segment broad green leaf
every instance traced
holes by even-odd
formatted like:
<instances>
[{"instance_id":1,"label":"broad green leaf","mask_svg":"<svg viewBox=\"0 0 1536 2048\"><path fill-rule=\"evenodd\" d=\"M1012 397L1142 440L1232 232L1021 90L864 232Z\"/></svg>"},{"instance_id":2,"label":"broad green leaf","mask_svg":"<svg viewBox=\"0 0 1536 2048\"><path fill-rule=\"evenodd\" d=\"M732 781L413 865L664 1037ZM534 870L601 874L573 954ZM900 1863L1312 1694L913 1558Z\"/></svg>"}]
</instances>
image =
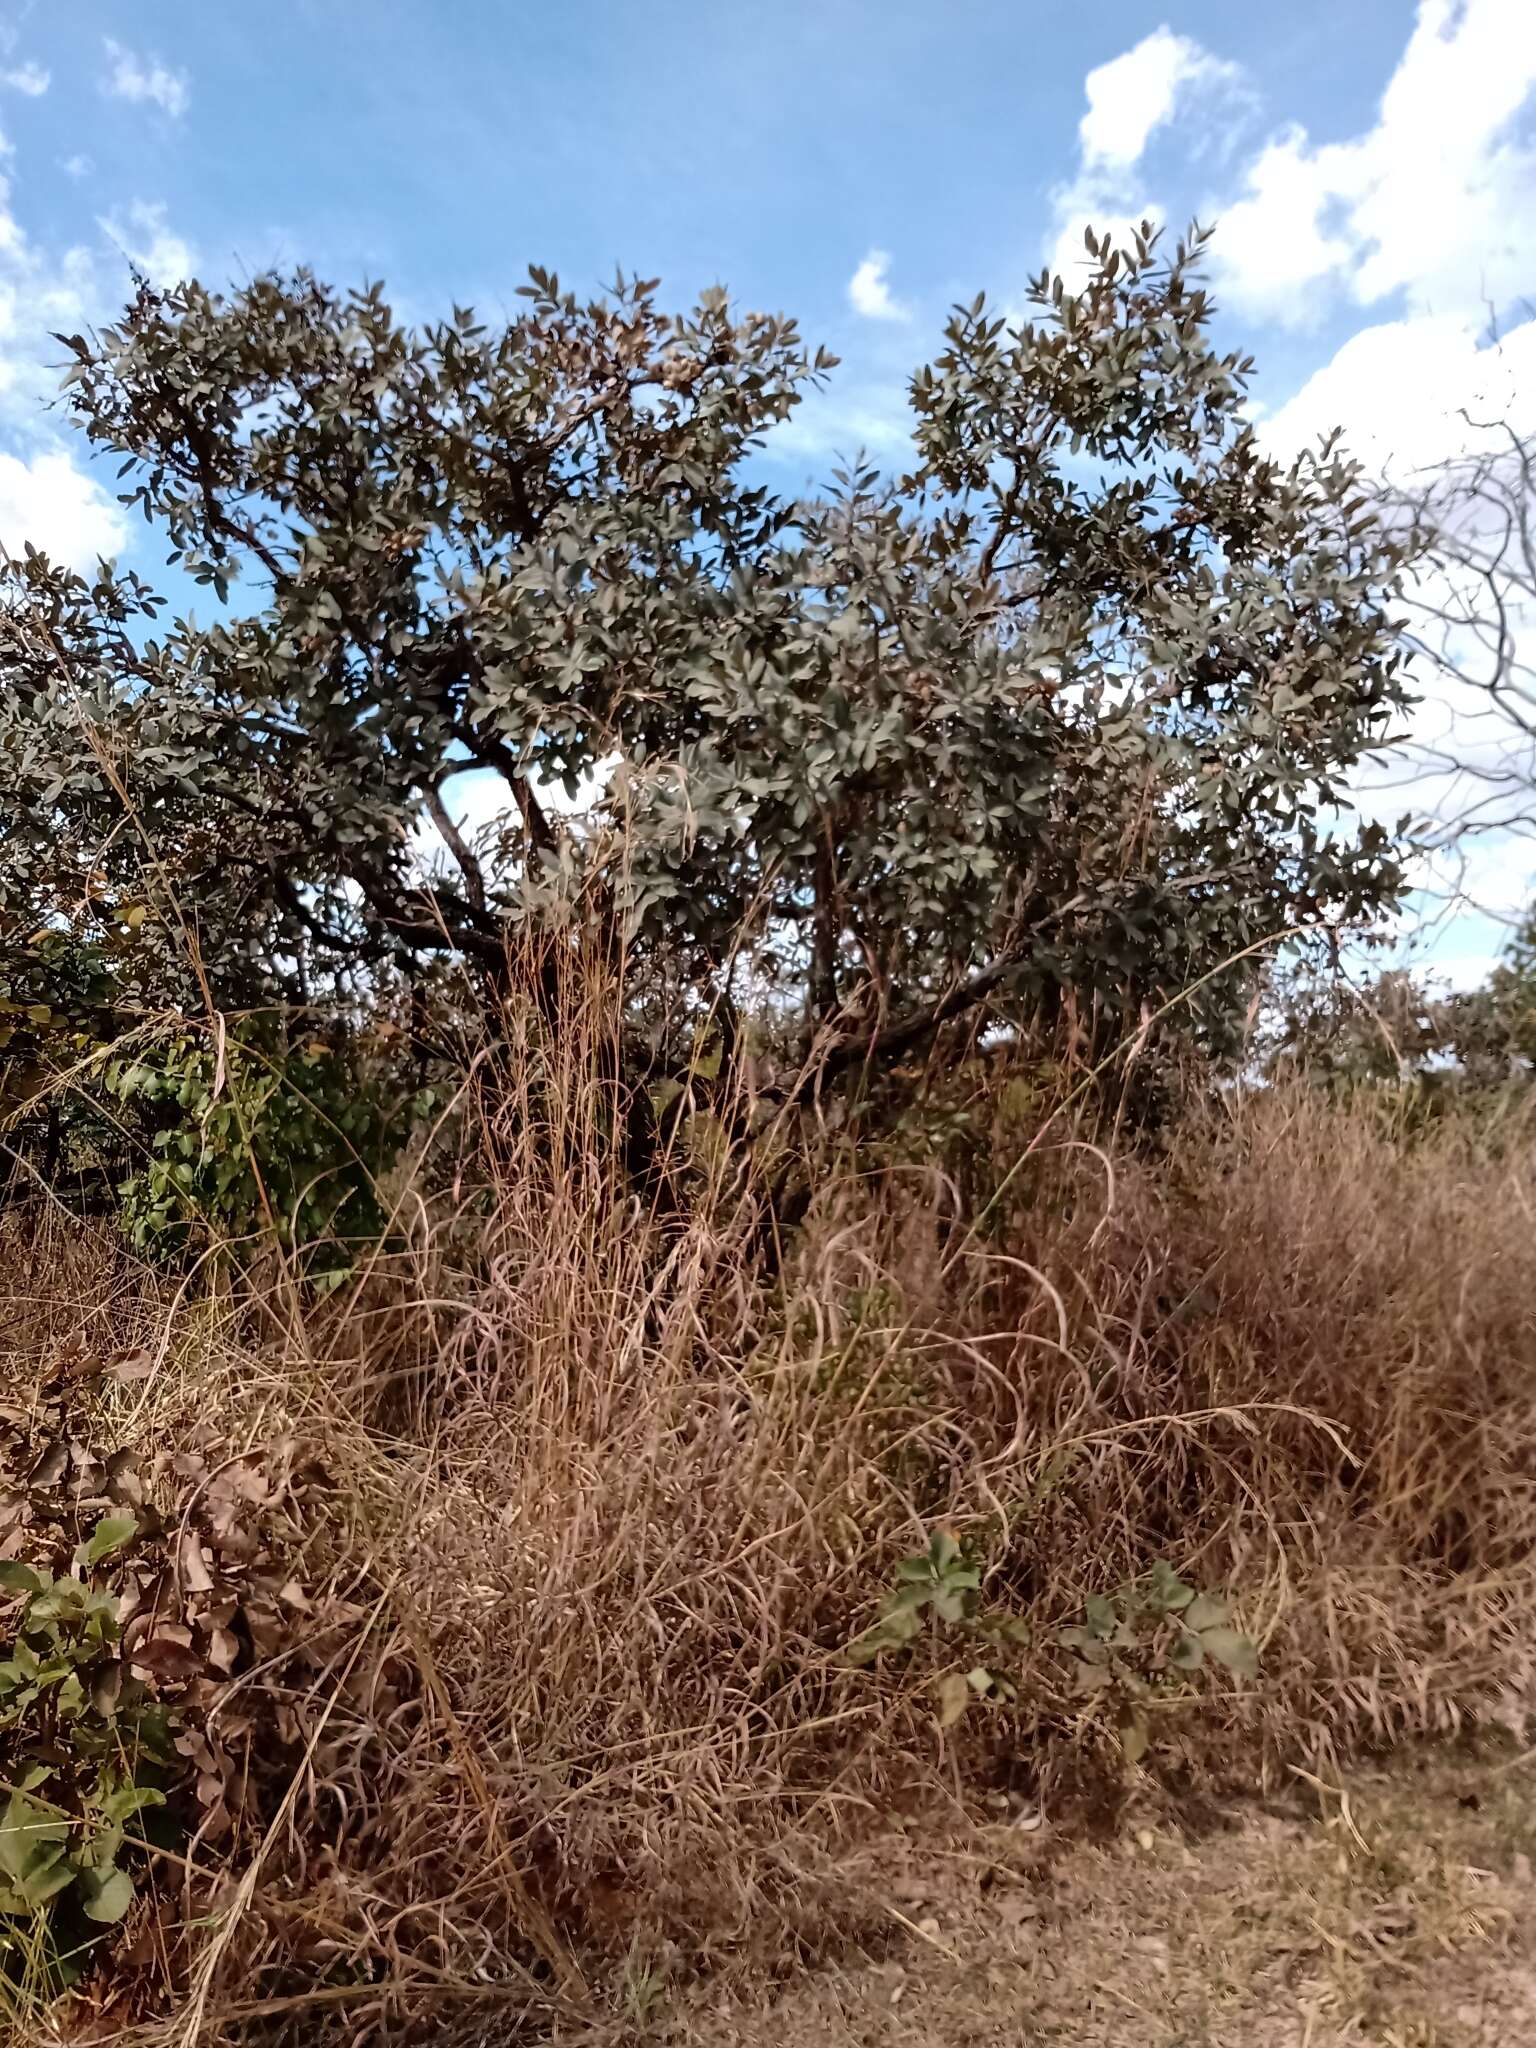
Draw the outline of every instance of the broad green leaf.
<instances>
[{"instance_id":1,"label":"broad green leaf","mask_svg":"<svg viewBox=\"0 0 1536 2048\"><path fill-rule=\"evenodd\" d=\"M111 1924L121 1919L131 1906L134 1898L134 1884L130 1875L119 1868L109 1867L104 1870L81 1869L78 1880L83 1910L88 1918L99 1924Z\"/></svg>"},{"instance_id":2,"label":"broad green leaf","mask_svg":"<svg viewBox=\"0 0 1536 2048\"><path fill-rule=\"evenodd\" d=\"M1229 1615L1229 1603L1220 1597L1207 1594L1200 1594L1194 1598L1184 1611L1182 1617L1183 1625L1187 1628L1198 1632L1225 1624Z\"/></svg>"},{"instance_id":3,"label":"broad green leaf","mask_svg":"<svg viewBox=\"0 0 1536 2048\"><path fill-rule=\"evenodd\" d=\"M121 1548L138 1533L138 1518L130 1515L103 1518L96 1526L88 1540L77 1548L74 1560L77 1566L90 1568Z\"/></svg>"},{"instance_id":4,"label":"broad green leaf","mask_svg":"<svg viewBox=\"0 0 1536 2048\"><path fill-rule=\"evenodd\" d=\"M1257 1650L1250 1638L1229 1627L1220 1627L1204 1630L1200 1639L1206 1652L1238 1677L1251 1678L1257 1675L1259 1667Z\"/></svg>"},{"instance_id":5,"label":"broad green leaf","mask_svg":"<svg viewBox=\"0 0 1536 2048\"><path fill-rule=\"evenodd\" d=\"M0 1871L19 1884L25 1881L27 1873L41 1862L49 1860L59 1844L67 1840L70 1828L64 1818L47 1810L18 1790L11 1794L0 1820Z\"/></svg>"},{"instance_id":6,"label":"broad green leaf","mask_svg":"<svg viewBox=\"0 0 1536 2048\"><path fill-rule=\"evenodd\" d=\"M1117 1615L1111 1602L1103 1595L1089 1594L1084 1603L1084 1611L1088 1628L1099 1639L1106 1640L1114 1633L1117 1623Z\"/></svg>"},{"instance_id":7,"label":"broad green leaf","mask_svg":"<svg viewBox=\"0 0 1536 2048\"><path fill-rule=\"evenodd\" d=\"M1196 1670L1203 1664L1205 1653L1201 1638L1185 1628L1179 1634L1168 1653L1168 1661L1174 1667L1181 1670Z\"/></svg>"}]
</instances>

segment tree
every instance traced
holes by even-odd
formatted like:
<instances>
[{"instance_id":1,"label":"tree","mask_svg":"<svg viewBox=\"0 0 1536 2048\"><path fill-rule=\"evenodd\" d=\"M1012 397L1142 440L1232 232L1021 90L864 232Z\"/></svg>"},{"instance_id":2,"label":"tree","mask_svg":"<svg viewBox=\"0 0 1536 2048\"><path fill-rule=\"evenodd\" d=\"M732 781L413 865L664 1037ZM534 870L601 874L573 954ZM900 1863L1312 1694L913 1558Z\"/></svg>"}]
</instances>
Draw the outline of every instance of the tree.
<instances>
[{"instance_id":1,"label":"tree","mask_svg":"<svg viewBox=\"0 0 1536 2048\"><path fill-rule=\"evenodd\" d=\"M1507 418L1478 419L1462 415L1469 448L1390 495L1391 514L1408 530L1418 571L1407 583L1405 613L1415 656L1438 718L1421 717L1410 744L1402 750L1400 775L1414 790L1424 813L1419 832L1434 853L1466 857L1480 840L1527 840L1536 829L1536 443Z\"/></svg>"},{"instance_id":2,"label":"tree","mask_svg":"<svg viewBox=\"0 0 1536 2048\"><path fill-rule=\"evenodd\" d=\"M734 310L722 290L669 317L641 279L585 305L535 269L522 316L494 331L464 310L419 334L396 322L377 287L340 295L309 276L264 277L233 295L142 287L117 327L68 338L70 410L218 613L155 631L156 599L131 575L72 576L30 553L11 570L0 744L0 889L13 933L47 924L99 949L146 902L127 986L196 1007L333 1002L444 957L498 976L515 922L581 915L621 953L655 1063L743 989L798 1026L795 1060L819 1081L1003 1003L1033 1014L1070 998L1112 1031L1194 982L1193 1020L1218 1033L1248 985L1230 958L1286 930L1322 931L1390 903L1401 880L1383 832L1336 821L1348 773L1380 741L1403 694L1389 603L1401 552L1332 442L1283 466L1266 456L1244 411L1248 360L1214 348L1197 232L1166 261L1148 227L1123 251L1089 237L1094 270L1080 292L1042 275L1016 327L978 300L952 317L939 358L912 379L916 462L894 482L855 461L821 500L776 498L754 451L835 360L805 348L792 321ZM444 785L473 769L498 777L505 813L490 843L471 844L451 822ZM453 879L414 867L411 833L435 819ZM593 794L584 818L555 815L554 788Z\"/></svg>"}]
</instances>

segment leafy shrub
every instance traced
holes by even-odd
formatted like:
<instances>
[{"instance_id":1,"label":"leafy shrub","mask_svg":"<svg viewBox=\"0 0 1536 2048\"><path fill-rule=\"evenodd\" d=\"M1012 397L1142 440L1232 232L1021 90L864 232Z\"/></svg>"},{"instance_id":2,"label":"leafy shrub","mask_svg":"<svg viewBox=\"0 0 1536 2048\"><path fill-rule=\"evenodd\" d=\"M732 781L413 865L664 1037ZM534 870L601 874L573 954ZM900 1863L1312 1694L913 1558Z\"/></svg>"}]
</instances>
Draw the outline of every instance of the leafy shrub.
<instances>
[{"instance_id":1,"label":"leafy shrub","mask_svg":"<svg viewBox=\"0 0 1536 2048\"><path fill-rule=\"evenodd\" d=\"M946 1660L956 1638L994 1651L1027 1647L1032 1635L1023 1620L987 1608L980 1599L981 1574L949 1533L935 1531L925 1550L906 1559L897 1567L895 1586L884 1603L878 1620L850 1642L845 1656L855 1667L872 1663L884 1653L909 1650L927 1630L940 1639ZM1005 1672L978 1662L966 1669L946 1668L936 1678L939 1726L951 1726L974 1700L1011 1703L1017 1699L1017 1685Z\"/></svg>"},{"instance_id":2,"label":"leafy shrub","mask_svg":"<svg viewBox=\"0 0 1536 2048\"><path fill-rule=\"evenodd\" d=\"M1232 1627L1227 1601L1189 1586L1161 1559L1142 1577L1125 1583L1110 1595L1089 1595L1084 1604L1084 1621L1060 1631L1058 1641L1074 1653L1076 1691L1110 1705L1127 1761L1137 1762L1151 1745L1151 1712L1183 1702L1192 1677L1210 1661L1243 1678L1257 1675L1257 1653L1251 1641Z\"/></svg>"},{"instance_id":3,"label":"leafy shrub","mask_svg":"<svg viewBox=\"0 0 1536 2048\"><path fill-rule=\"evenodd\" d=\"M100 1929L121 1919L133 1902L134 1871L119 1860L129 1843L129 1829L147 1809L165 1806L163 1784L179 1762L174 1748L175 1718L124 1660L117 1597L100 1583L100 1568L138 1534L137 1518L105 1516L75 1554L77 1576L54 1578L14 1559L0 1562L0 1586L19 1600L0 1672L0 1757L11 1796L0 1815L0 1915L49 1917L52 1972L68 1982L90 1943L80 1939L79 1920Z\"/></svg>"},{"instance_id":4,"label":"leafy shrub","mask_svg":"<svg viewBox=\"0 0 1536 2048\"><path fill-rule=\"evenodd\" d=\"M779 500L764 488L753 451L835 367L787 318L737 310L719 287L676 314L638 277L585 304L535 267L516 320L492 329L464 308L420 332L399 323L379 287L337 292L307 273L259 276L234 295L144 284L117 326L69 346L69 411L190 575L246 602L150 632L160 601L131 574L74 575L29 552L7 573L0 700L0 890L24 925L87 929L142 887L136 820L150 821L159 876L196 921L196 959L176 918L145 924L130 972L184 1011L348 1004L451 958L482 993L505 992L508 935L557 913L626 958L628 1078L641 1089L675 1067L742 967L795 1018L788 1070L848 1081L906 1056L959 1016L1055 1017L1070 1000L1114 1038L1182 988L1181 1024L1223 1036L1244 1013L1252 967L1231 967L1286 929L1349 923L1397 899L1403 876L1384 830L1340 826L1346 778L1390 731L1404 692L1390 601L1404 546L1332 439L1282 465L1264 456L1246 402L1251 359L1216 345L1199 229L1169 252L1150 223L1113 243L1092 233L1082 280L1041 275L1012 322L978 297L953 312L939 356L912 377L914 467L895 479L855 463L818 495ZM498 790L499 817L477 846L454 827L442 789L470 769ZM594 792L590 817L552 817L543 791ZM430 877L412 849L429 824L444 852Z\"/></svg>"},{"instance_id":5,"label":"leafy shrub","mask_svg":"<svg viewBox=\"0 0 1536 2048\"><path fill-rule=\"evenodd\" d=\"M199 1231L227 1242L262 1240L308 1251L311 1275L334 1282L348 1272L351 1246L376 1239L385 1226L377 1181L398 1156L432 1098L427 1090L401 1090L386 1072L370 1073L353 1045L314 1039L290 1047L273 1031L247 1028L211 1043L207 1034L186 1032L165 1038L138 1057L115 1057L105 1066L104 1086L111 1099L141 1110L149 1124L148 1157L121 1185L124 1219L136 1247L173 1247Z\"/></svg>"},{"instance_id":6,"label":"leafy shrub","mask_svg":"<svg viewBox=\"0 0 1536 2048\"><path fill-rule=\"evenodd\" d=\"M1111 1706L1127 1760L1139 1761L1151 1744L1150 1708L1176 1705L1188 1698L1188 1680L1210 1660L1243 1677L1257 1671L1255 1646L1231 1626L1227 1601L1189 1586L1161 1559L1145 1575L1106 1595L1089 1595L1082 1624L1059 1630L1056 1642L1074 1652L1074 1689L1079 1695L1103 1697ZM955 1643L1017 1653L1033 1641L1028 1623L982 1601L980 1571L947 1532L937 1531L925 1550L903 1561L877 1621L850 1641L845 1656L856 1667L911 1649L926 1632L937 1639L943 1668L935 1680L939 1726L948 1727L978 1700L1011 1706L1019 1698L1020 1676L979 1661L963 1668L952 1661Z\"/></svg>"}]
</instances>

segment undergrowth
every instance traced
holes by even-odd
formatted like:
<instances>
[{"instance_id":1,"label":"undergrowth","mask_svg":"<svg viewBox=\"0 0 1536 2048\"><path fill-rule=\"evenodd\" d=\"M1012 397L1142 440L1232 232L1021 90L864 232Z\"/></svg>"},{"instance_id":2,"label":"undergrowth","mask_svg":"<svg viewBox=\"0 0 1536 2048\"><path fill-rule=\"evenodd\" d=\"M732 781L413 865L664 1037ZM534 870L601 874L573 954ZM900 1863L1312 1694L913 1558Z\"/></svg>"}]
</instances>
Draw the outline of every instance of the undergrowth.
<instances>
[{"instance_id":1,"label":"undergrowth","mask_svg":"<svg viewBox=\"0 0 1536 2048\"><path fill-rule=\"evenodd\" d=\"M1090 1773L1113 1800L1137 1771L1254 1779L1401 1736L1493 1719L1523 1728L1531 1699L1536 1377L1530 1147L1448 1115L1405 1142L1376 1111L1286 1088L1206 1100L1148 1150L987 1065L966 1105L964 1173L919 1128L864 1152L808 1112L741 1150L702 1141L643 1199L622 1169L600 992L555 1048L516 1029L462 1084L458 1168L435 1190L406 1178L381 1192L390 1225L330 1295L308 1288L278 1249L251 1267L149 1265L106 1225L76 1224L43 1198L0 1221L6 1555L118 1601L102 1643L142 1710L164 1711L171 1746L154 1766L161 1833L113 1841L133 1892L67 1992L32 1915L4 1983L16 2039L403 2041L623 2018L639 1955L736 1977L825 1954L865 1924L849 1858L889 1818L1023 1788L1038 1806ZM795 1149L805 1198L798 1228L774 1233L760 1163ZM82 1561L102 1512L133 1520L121 1550ZM69 1794L69 1839L88 1857L84 1807ZM36 1591L11 1571L7 1626Z\"/></svg>"}]
</instances>

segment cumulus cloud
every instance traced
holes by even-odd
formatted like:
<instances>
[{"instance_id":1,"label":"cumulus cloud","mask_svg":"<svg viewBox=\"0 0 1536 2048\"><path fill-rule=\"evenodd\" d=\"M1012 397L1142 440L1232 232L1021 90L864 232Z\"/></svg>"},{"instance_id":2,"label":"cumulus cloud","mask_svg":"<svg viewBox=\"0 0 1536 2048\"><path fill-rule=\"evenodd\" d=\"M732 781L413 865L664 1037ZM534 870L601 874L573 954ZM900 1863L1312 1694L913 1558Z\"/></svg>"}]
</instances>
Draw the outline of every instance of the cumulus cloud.
<instances>
[{"instance_id":1,"label":"cumulus cloud","mask_svg":"<svg viewBox=\"0 0 1536 2048\"><path fill-rule=\"evenodd\" d=\"M1126 52L1088 72L1084 85L1089 107L1080 120L1079 137L1084 165L1129 168L1139 162L1153 133L1168 122L1193 89L1207 89L1236 82L1238 67L1212 55L1191 39L1175 33L1163 24Z\"/></svg>"},{"instance_id":2,"label":"cumulus cloud","mask_svg":"<svg viewBox=\"0 0 1536 2048\"><path fill-rule=\"evenodd\" d=\"M1344 427L1350 449L1371 471L1406 484L1428 468L1487 444L1487 422L1507 421L1522 433L1536 432L1536 319L1525 321L1492 344L1463 315L1451 314L1410 316L1359 330L1262 424L1262 437L1278 453L1289 455L1335 427Z\"/></svg>"},{"instance_id":3,"label":"cumulus cloud","mask_svg":"<svg viewBox=\"0 0 1536 2048\"><path fill-rule=\"evenodd\" d=\"M1403 591L1404 616L1426 658L1416 659L1411 682L1418 699L1403 729L1404 746L1357 780L1358 809L1389 824L1407 809L1441 848L1421 861L1415 880L1430 899L1460 902L1507 923L1530 904L1536 747L1517 712L1536 681L1536 594L1523 575L1523 556L1506 522L1522 501L1522 484L1506 432L1536 435L1536 317L1491 343L1465 315L1406 315L1366 327L1347 340L1260 429L1267 446L1284 456L1342 426L1347 447L1372 471L1411 495L1434 487L1436 520L1462 558L1419 567ZM1468 473L1468 462L1477 464L1478 490L1473 496L1436 480ZM1486 573L1501 562L1499 610L1495 613ZM1460 834L1472 822L1481 836L1469 843Z\"/></svg>"},{"instance_id":4,"label":"cumulus cloud","mask_svg":"<svg viewBox=\"0 0 1536 2048\"><path fill-rule=\"evenodd\" d=\"M110 68L101 87L109 97L120 98L131 103L150 103L158 106L171 118L180 118L190 102L190 81L186 71L172 71L156 58L143 59L114 39L105 37L104 46Z\"/></svg>"},{"instance_id":5,"label":"cumulus cloud","mask_svg":"<svg viewBox=\"0 0 1536 2048\"><path fill-rule=\"evenodd\" d=\"M39 97L48 91L50 83L50 73L33 62L27 61L16 67L0 71L0 83L29 97Z\"/></svg>"},{"instance_id":6,"label":"cumulus cloud","mask_svg":"<svg viewBox=\"0 0 1536 2048\"><path fill-rule=\"evenodd\" d=\"M1294 124L1273 137L1249 168L1240 197L1223 211L1215 256L1224 297L1243 311L1295 325L1311 324L1341 295L1368 306L1401 291L1413 311L1474 313L1529 290L1536 281L1536 145L1518 129L1536 86L1536 8L1527 0L1420 0L1414 29L1367 132L1347 142L1316 145L1303 127Z\"/></svg>"},{"instance_id":7,"label":"cumulus cloud","mask_svg":"<svg viewBox=\"0 0 1536 2048\"><path fill-rule=\"evenodd\" d=\"M907 321L910 317L909 310L893 298L888 283L888 273L891 259L887 251L872 248L855 270L848 284L848 300L854 311L866 318L887 321Z\"/></svg>"},{"instance_id":8,"label":"cumulus cloud","mask_svg":"<svg viewBox=\"0 0 1536 2048\"><path fill-rule=\"evenodd\" d=\"M55 448L35 454L29 461L8 453L0 454L0 543L15 553L28 541L56 560L78 568L89 567L98 556L113 556L121 546L126 530L120 509L95 480L81 471L65 451Z\"/></svg>"},{"instance_id":9,"label":"cumulus cloud","mask_svg":"<svg viewBox=\"0 0 1536 2048\"><path fill-rule=\"evenodd\" d=\"M1068 278L1086 261L1085 228L1108 234L1117 246L1128 246L1143 220L1162 225L1164 210L1147 192L1139 169L1153 135L1198 105L1208 111L1222 100L1246 95L1240 68L1162 25L1125 52L1088 72L1084 83L1087 108L1079 124L1079 161L1074 177L1053 193L1053 228L1049 243L1050 268Z\"/></svg>"},{"instance_id":10,"label":"cumulus cloud","mask_svg":"<svg viewBox=\"0 0 1536 2048\"><path fill-rule=\"evenodd\" d=\"M1536 6L1529 0L1420 0L1370 126L1341 141L1320 142L1296 121L1275 127L1245 164L1213 177L1199 216L1218 221L1212 255L1222 303L1252 321L1302 328L1350 313L1365 322L1262 423L1265 444L1286 456L1336 427L1369 470L1411 490L1442 464L1487 454L1499 421L1536 436L1536 104ZM1172 126L1183 144L1194 107L1208 135L1221 100L1247 100L1243 80L1197 44L1163 27L1087 77L1076 175L1054 194L1053 266L1069 277L1084 260L1083 227L1091 224L1123 244L1134 222L1165 217L1143 173L1150 141ZM1499 784L1511 761L1510 722L1491 715L1487 696L1426 663L1416 679L1424 698L1410 720L1409 748L1364 777L1356 789L1360 814L1392 821L1406 808L1450 828ZM1475 859L1425 864L1423 885L1486 904L1500 917L1528 901L1532 864L1503 831L1477 843ZM1418 578L1405 595L1427 627L1439 620L1453 659L1478 651L1454 577ZM1504 657L1536 678L1536 602L1511 608ZM1198 137L1181 151L1187 173L1200 152ZM1532 785L1522 766L1517 782L1522 801ZM1494 345L1491 314L1505 330Z\"/></svg>"},{"instance_id":11,"label":"cumulus cloud","mask_svg":"<svg viewBox=\"0 0 1536 2048\"><path fill-rule=\"evenodd\" d=\"M76 153L61 161L60 167L71 179L79 180L88 175L93 168L93 160L83 153Z\"/></svg>"}]
</instances>

